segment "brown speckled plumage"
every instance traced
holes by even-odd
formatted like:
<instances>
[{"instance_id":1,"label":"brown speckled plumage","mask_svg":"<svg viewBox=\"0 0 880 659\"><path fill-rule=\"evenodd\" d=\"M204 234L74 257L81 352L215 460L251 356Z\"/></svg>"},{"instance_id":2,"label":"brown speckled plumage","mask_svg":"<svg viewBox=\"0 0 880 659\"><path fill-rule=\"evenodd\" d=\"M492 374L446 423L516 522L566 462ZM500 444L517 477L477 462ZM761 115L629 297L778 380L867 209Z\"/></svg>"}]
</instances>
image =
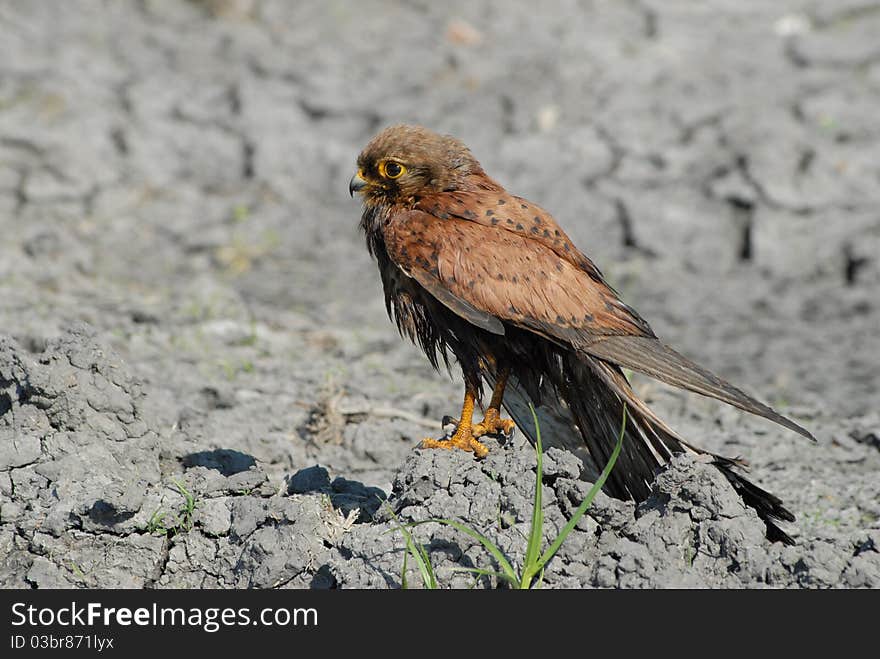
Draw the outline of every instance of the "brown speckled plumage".
<instances>
[{"instance_id":1,"label":"brown speckled plumage","mask_svg":"<svg viewBox=\"0 0 880 659\"><path fill-rule=\"evenodd\" d=\"M620 367L626 367L730 404L811 437L806 430L660 343L647 323L606 284L599 269L573 243L548 212L527 200L511 195L489 177L461 141L415 126L394 126L378 134L360 154L353 190L363 193L364 209L361 223L370 253L377 257L388 311L402 333L419 344L435 367L453 355L460 366L469 391L480 392L485 381L494 384L500 373L511 372L503 404L533 441L534 427L522 404L528 400L536 405L548 443L585 447L593 463L601 468L612 451L626 404L628 418L624 447L605 489L613 496L643 500L656 469L674 454L685 451L704 452L686 443L635 396ZM794 519L779 499L752 484L736 472L741 462L713 455L714 462L767 523L770 538L792 541L774 522ZM385 165L402 172L396 179L382 173Z\"/></svg>"}]
</instances>

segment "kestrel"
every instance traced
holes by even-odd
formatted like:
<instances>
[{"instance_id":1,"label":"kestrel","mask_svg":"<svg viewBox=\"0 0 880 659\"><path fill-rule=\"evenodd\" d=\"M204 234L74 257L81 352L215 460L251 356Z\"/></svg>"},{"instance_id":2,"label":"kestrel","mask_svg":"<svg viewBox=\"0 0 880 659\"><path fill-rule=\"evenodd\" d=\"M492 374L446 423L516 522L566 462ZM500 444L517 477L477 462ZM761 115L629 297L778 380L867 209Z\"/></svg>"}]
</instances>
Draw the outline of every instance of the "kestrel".
<instances>
[{"instance_id":1,"label":"kestrel","mask_svg":"<svg viewBox=\"0 0 880 659\"><path fill-rule=\"evenodd\" d=\"M622 366L762 416L813 440L808 431L661 343L650 327L605 281L599 269L572 242L550 214L532 202L513 195L488 176L463 142L418 126L399 125L385 129L369 142L357 159L358 172L350 181L350 193L363 196L362 224L369 252L377 259L388 312L402 334L419 344L435 368L453 354L462 371L465 385L464 403L454 434L447 440L425 439L423 448L460 448L483 457L489 450L479 439L482 435L512 432L514 421L500 417L502 405L534 444L536 431L527 403L535 405L545 443L578 450L586 462L603 467L614 448L626 410L623 448L604 489L614 497L644 501L657 469L677 453L705 454L766 523L769 539L794 542L775 522L795 520L780 499L750 482L739 473L743 461L706 452L684 441L636 396L623 372ZM472 418L484 381L494 388L482 422L474 424Z\"/></svg>"}]
</instances>

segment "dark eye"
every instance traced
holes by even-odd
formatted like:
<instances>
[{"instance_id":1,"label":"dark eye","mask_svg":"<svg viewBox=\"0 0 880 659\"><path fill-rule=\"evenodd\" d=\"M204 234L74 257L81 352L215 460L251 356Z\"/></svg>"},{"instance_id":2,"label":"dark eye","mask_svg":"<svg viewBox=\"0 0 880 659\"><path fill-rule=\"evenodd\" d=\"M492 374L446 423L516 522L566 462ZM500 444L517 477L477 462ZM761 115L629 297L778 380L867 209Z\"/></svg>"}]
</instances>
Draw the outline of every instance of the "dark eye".
<instances>
[{"instance_id":1,"label":"dark eye","mask_svg":"<svg viewBox=\"0 0 880 659\"><path fill-rule=\"evenodd\" d=\"M406 170L405 167L398 163L393 161L386 161L380 164L380 174L384 177L390 179L396 179L403 175Z\"/></svg>"}]
</instances>

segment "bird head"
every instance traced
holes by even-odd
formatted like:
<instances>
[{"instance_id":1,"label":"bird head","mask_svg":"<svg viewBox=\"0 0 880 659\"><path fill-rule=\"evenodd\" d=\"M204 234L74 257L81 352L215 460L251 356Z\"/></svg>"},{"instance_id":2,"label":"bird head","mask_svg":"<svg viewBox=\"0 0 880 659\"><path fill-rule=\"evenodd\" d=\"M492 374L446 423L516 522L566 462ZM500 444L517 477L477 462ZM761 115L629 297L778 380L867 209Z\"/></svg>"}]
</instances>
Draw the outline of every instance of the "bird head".
<instances>
[{"instance_id":1,"label":"bird head","mask_svg":"<svg viewBox=\"0 0 880 659\"><path fill-rule=\"evenodd\" d=\"M408 125L396 125L385 129L374 137L367 145L357 159L358 172L352 177L349 186L350 195L361 194L366 205L391 204L411 204L423 195L445 191L467 189L470 178L477 174L486 177L482 169L467 147L460 141L450 136L441 135L420 126Z\"/></svg>"}]
</instances>

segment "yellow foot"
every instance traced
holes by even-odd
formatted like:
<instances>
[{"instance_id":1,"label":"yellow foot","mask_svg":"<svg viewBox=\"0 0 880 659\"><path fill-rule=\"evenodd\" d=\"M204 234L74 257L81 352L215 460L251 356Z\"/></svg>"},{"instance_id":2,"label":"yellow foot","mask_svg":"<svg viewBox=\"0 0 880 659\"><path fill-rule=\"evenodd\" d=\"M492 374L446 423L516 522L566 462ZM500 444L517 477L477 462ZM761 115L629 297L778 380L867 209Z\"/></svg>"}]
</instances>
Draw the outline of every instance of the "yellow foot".
<instances>
[{"instance_id":1,"label":"yellow foot","mask_svg":"<svg viewBox=\"0 0 880 659\"><path fill-rule=\"evenodd\" d=\"M515 428L514 420L501 418L498 409L490 407L486 411L483 421L473 426L472 433L474 437L480 437L484 435L493 435L502 434L510 438Z\"/></svg>"},{"instance_id":2,"label":"yellow foot","mask_svg":"<svg viewBox=\"0 0 880 659\"><path fill-rule=\"evenodd\" d=\"M482 458L488 455L489 449L483 444L475 439L469 428L460 428L447 440L439 440L431 438L422 439L421 448L438 449L458 449L474 453L478 458Z\"/></svg>"},{"instance_id":3,"label":"yellow foot","mask_svg":"<svg viewBox=\"0 0 880 659\"><path fill-rule=\"evenodd\" d=\"M515 422L510 419L505 419L501 418L498 410L494 408L489 408L486 412L483 421L472 426L472 436L477 438L486 435L494 435L503 434L507 439L511 438L515 429ZM457 428L459 424L459 420L449 416L444 416L442 422L443 426L451 425Z\"/></svg>"}]
</instances>

